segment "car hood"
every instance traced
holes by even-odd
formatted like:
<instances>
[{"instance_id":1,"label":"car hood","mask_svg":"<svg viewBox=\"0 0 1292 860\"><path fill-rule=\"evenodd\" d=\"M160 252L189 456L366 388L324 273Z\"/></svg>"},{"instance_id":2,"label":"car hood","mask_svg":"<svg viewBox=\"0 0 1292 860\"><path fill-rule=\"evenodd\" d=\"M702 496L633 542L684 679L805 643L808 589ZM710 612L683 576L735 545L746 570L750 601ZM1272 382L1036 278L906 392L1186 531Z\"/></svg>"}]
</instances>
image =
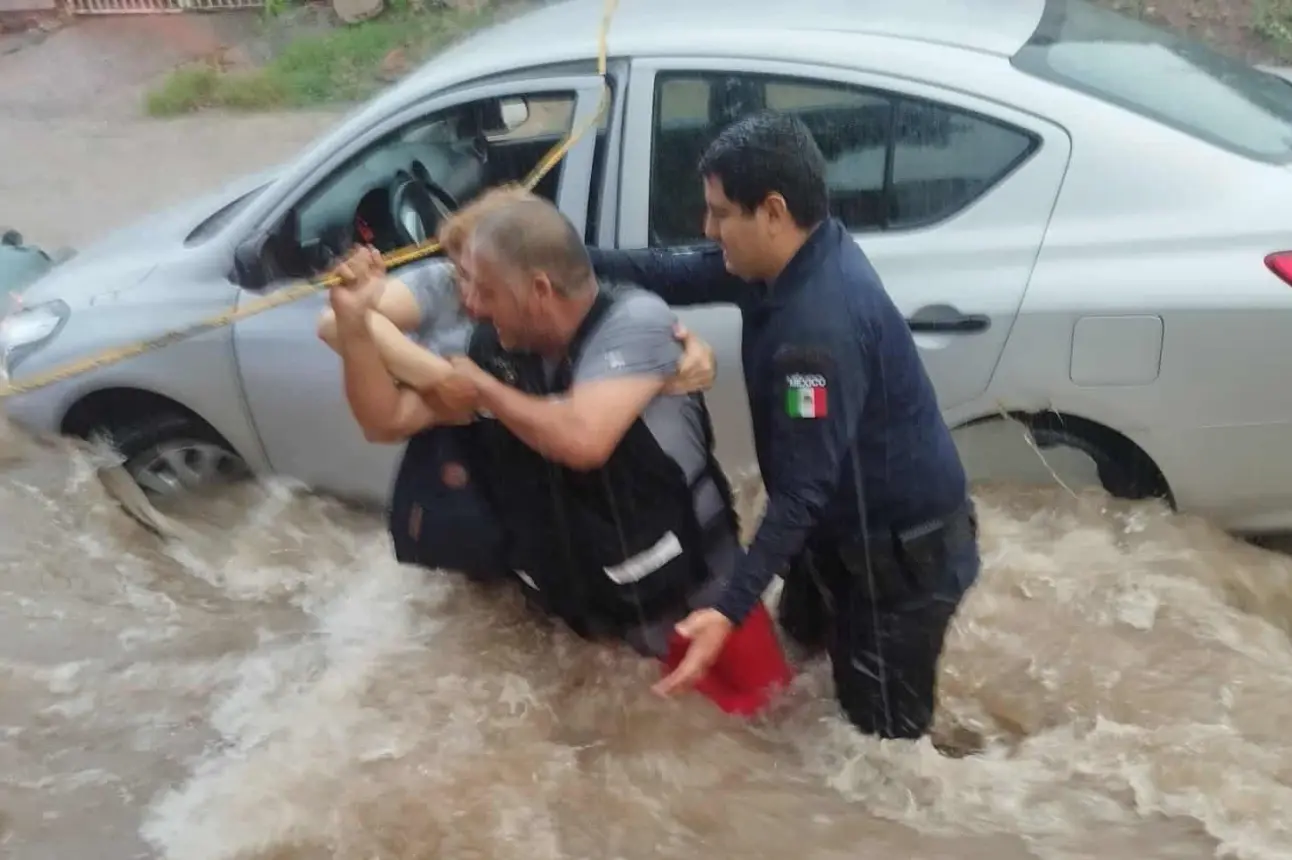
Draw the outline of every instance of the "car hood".
<instances>
[{"instance_id":1,"label":"car hood","mask_svg":"<svg viewBox=\"0 0 1292 860\"><path fill-rule=\"evenodd\" d=\"M108 235L77 251L75 256L57 265L22 292L23 303L30 305L59 298L72 306L85 306L140 285L157 266L182 250L185 238L208 217L237 198L271 181L279 173L277 168L243 177L224 186L218 191L153 214Z\"/></svg>"}]
</instances>

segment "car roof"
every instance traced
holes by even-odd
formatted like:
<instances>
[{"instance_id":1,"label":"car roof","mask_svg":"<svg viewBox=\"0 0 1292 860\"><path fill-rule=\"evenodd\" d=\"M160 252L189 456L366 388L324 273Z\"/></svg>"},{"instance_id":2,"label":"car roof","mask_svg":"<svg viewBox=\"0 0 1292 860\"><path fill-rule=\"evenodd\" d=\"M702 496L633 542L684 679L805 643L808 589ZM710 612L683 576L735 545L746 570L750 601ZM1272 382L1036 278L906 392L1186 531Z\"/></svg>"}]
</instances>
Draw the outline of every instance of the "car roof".
<instances>
[{"instance_id":1,"label":"car roof","mask_svg":"<svg viewBox=\"0 0 1292 860\"><path fill-rule=\"evenodd\" d=\"M901 44L937 46L995 57L1011 56L1033 35L1048 0L655 0L618 0L606 39L609 58L666 56L799 58L844 65L862 61L849 36L892 40ZM315 142L316 152L325 153L372 124L436 94L483 79L520 70L588 63L595 59L605 0L559 0L478 31L431 58L428 62L356 110L330 134Z\"/></svg>"},{"instance_id":2,"label":"car roof","mask_svg":"<svg viewBox=\"0 0 1292 860\"><path fill-rule=\"evenodd\" d=\"M768 0L618 0L607 39L609 56L639 57L678 54L719 56L741 51L742 44L761 45L769 39L807 41L815 34L848 33L941 45L1002 56L1013 54L1028 40L1040 20L1045 0ZM562 0L480 31L441 54L405 81L408 91L422 91L512 68L550 65L595 57L604 0Z\"/></svg>"},{"instance_id":3,"label":"car roof","mask_svg":"<svg viewBox=\"0 0 1292 860\"><path fill-rule=\"evenodd\" d=\"M716 49L740 33L759 32L780 34L819 31L847 32L939 43L1004 55L1016 51L1034 30L1042 11L1044 0L796 0L618 0L610 32L611 51L617 54L665 54L686 32L703 33ZM564 0L521 16L502 26L485 30L478 38L475 48L507 51L519 48L521 42L542 41L554 46L574 39L586 49L593 45L604 7L603 0Z\"/></svg>"}]
</instances>

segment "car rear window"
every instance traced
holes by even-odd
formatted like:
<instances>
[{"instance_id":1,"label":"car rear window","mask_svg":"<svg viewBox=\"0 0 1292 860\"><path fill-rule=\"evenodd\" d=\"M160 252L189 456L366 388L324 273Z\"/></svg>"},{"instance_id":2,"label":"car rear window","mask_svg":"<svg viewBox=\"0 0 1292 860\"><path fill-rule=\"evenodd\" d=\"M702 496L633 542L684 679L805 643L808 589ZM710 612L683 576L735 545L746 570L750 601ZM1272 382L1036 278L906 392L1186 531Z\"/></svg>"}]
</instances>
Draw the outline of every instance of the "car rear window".
<instances>
[{"instance_id":1,"label":"car rear window","mask_svg":"<svg viewBox=\"0 0 1292 860\"><path fill-rule=\"evenodd\" d=\"M1040 22L1030 39L1012 58L1014 66L1024 72L1101 99L1246 157L1271 163L1292 161L1292 88L1280 78L1190 39L1080 0L1048 0Z\"/></svg>"}]
</instances>

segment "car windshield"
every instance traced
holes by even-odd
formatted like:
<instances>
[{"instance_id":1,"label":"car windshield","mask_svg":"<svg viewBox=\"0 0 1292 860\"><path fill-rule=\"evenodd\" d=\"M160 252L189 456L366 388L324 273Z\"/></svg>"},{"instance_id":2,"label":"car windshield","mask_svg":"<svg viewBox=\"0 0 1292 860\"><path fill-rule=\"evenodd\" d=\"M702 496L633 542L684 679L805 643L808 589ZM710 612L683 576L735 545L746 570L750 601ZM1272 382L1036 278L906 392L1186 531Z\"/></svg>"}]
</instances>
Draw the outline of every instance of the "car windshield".
<instances>
[{"instance_id":1,"label":"car windshield","mask_svg":"<svg viewBox=\"0 0 1292 860\"><path fill-rule=\"evenodd\" d=\"M1190 39L1079 0L1048 0L1037 30L1011 61L1021 71L1093 96L1249 158L1279 164L1292 160L1292 89L1282 79Z\"/></svg>"}]
</instances>

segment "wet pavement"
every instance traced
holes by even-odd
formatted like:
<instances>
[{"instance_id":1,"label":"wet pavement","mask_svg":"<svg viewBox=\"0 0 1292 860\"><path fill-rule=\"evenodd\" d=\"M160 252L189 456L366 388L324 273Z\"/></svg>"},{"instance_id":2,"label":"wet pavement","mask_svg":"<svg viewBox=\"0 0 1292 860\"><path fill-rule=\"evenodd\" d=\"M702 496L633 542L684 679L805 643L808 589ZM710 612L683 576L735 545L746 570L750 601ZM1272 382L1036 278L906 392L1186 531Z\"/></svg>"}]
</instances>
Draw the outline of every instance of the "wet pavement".
<instances>
[{"instance_id":1,"label":"wet pavement","mask_svg":"<svg viewBox=\"0 0 1292 860\"><path fill-rule=\"evenodd\" d=\"M237 175L261 169L288 159L335 120L336 114L325 112L269 116L205 114L162 121L143 118L141 106L146 87L179 63L209 55L247 36L256 26L244 15L155 15L87 20L50 34L43 42L0 56L0 223L20 230L28 240L49 248L84 243L115 225L206 191Z\"/></svg>"},{"instance_id":2,"label":"wet pavement","mask_svg":"<svg viewBox=\"0 0 1292 860\"><path fill-rule=\"evenodd\" d=\"M1292 858L1292 749L1283 724L1292 692L1292 562L1150 505L1113 504L1099 493L978 488L985 570L952 631L944 660L938 738L981 738L982 753L946 758L929 743L881 743L857 737L834 711L826 666L814 663L770 716L753 724L722 717L696 696L665 704L647 693L657 668L620 650L593 647L538 624L512 599L470 588L451 576L398 566L376 518L274 482L242 486L171 511L197 531L188 542L166 544L142 530L106 498L83 453L36 444L0 423L0 855L7 859L340 860L479 858L483 860L965 858L1068 860L1237 857L1252 860ZM169 122L44 109L12 91L14 54L0 57L0 218L48 245L85 243L110 226L289 155L331 121L327 115L242 118L210 115Z\"/></svg>"},{"instance_id":3,"label":"wet pavement","mask_svg":"<svg viewBox=\"0 0 1292 860\"><path fill-rule=\"evenodd\" d=\"M215 56L223 49L253 37L260 30L256 12L212 15L126 15L82 18L44 34L22 33L6 36L0 44L0 111L7 121L21 119L88 117L119 119L138 112L146 86L179 65Z\"/></svg>"}]
</instances>

